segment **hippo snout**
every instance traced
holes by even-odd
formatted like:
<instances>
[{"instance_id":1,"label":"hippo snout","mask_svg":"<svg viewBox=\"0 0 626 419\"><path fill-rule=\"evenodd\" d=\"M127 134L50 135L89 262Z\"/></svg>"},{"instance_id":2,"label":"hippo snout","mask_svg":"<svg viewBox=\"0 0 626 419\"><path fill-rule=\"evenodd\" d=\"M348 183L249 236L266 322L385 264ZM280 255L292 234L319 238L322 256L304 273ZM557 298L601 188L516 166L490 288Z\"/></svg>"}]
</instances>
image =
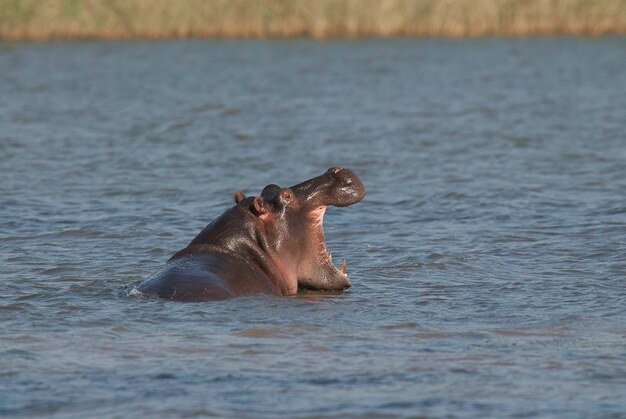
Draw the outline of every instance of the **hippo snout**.
<instances>
[{"instance_id":1,"label":"hippo snout","mask_svg":"<svg viewBox=\"0 0 626 419\"><path fill-rule=\"evenodd\" d=\"M336 167L329 169L322 175L291 187L292 190L305 205L312 209L330 205L340 207L352 205L362 200L366 193L365 187L357 175L351 169Z\"/></svg>"},{"instance_id":2,"label":"hippo snout","mask_svg":"<svg viewBox=\"0 0 626 419\"><path fill-rule=\"evenodd\" d=\"M339 207L352 205L362 200L366 193L365 187L357 175L351 169L333 167L328 170L327 174L333 178L334 184L329 194L330 199L329 204Z\"/></svg>"}]
</instances>

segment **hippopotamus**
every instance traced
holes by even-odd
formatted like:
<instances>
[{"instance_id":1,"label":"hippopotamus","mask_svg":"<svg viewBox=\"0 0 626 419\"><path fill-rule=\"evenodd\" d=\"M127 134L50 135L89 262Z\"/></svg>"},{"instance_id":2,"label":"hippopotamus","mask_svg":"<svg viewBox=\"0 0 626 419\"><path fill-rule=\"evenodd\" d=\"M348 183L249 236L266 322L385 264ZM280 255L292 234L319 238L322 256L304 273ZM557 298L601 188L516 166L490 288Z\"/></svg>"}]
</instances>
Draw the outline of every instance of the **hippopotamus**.
<instances>
[{"instance_id":1,"label":"hippopotamus","mask_svg":"<svg viewBox=\"0 0 626 419\"><path fill-rule=\"evenodd\" d=\"M183 249L174 254L161 270L142 283L137 289L144 295L182 301L196 301L219 300L257 293L285 296L294 294L300 289L341 291L351 286L347 275L345 259L340 269L334 266L331 255L326 248L323 226L323 219L327 206L345 207L361 201L365 195L365 188L356 174L349 169L334 167L323 174L288 188L283 188L274 184L267 185L258 196L245 196L243 192L234 193L235 205L209 224Z\"/></svg>"}]
</instances>

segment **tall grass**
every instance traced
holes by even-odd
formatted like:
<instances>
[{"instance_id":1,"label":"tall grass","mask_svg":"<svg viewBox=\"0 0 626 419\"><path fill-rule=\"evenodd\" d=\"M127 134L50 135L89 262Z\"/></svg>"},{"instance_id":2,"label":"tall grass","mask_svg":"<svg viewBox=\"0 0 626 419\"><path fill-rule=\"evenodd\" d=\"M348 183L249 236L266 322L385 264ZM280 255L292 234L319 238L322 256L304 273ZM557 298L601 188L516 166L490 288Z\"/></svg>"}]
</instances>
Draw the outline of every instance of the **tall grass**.
<instances>
[{"instance_id":1,"label":"tall grass","mask_svg":"<svg viewBox=\"0 0 626 419\"><path fill-rule=\"evenodd\" d=\"M0 0L0 38L41 40L65 38L106 38L249 37L312 37L316 38L378 36L475 36L498 35L587 34L626 34L626 0Z\"/></svg>"}]
</instances>

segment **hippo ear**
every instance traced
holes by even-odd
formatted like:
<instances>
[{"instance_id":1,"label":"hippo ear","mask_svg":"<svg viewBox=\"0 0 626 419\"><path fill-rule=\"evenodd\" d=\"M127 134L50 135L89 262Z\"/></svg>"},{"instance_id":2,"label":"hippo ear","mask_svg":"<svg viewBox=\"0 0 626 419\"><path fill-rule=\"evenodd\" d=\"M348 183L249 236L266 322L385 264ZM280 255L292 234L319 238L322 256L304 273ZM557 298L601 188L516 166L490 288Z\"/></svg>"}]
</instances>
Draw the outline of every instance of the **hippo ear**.
<instances>
[{"instance_id":1,"label":"hippo ear","mask_svg":"<svg viewBox=\"0 0 626 419\"><path fill-rule=\"evenodd\" d=\"M236 204L238 204L247 197L245 195L243 192L239 191L234 194L234 199Z\"/></svg>"},{"instance_id":2,"label":"hippo ear","mask_svg":"<svg viewBox=\"0 0 626 419\"><path fill-rule=\"evenodd\" d=\"M254 206L256 211L261 215L265 214L269 212L266 201L261 196L257 196L254 200Z\"/></svg>"},{"instance_id":3,"label":"hippo ear","mask_svg":"<svg viewBox=\"0 0 626 419\"><path fill-rule=\"evenodd\" d=\"M271 184L264 187L261 193L261 197L262 195L266 200L270 200L270 201L280 192L281 188L281 187L275 184Z\"/></svg>"}]
</instances>

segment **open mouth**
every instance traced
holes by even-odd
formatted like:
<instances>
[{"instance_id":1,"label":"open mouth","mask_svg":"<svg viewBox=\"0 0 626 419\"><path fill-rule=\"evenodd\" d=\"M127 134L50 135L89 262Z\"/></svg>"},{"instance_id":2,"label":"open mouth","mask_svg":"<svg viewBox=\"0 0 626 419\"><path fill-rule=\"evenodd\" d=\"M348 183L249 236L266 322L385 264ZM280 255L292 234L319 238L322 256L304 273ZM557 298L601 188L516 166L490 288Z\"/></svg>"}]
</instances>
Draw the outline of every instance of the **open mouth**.
<instances>
[{"instance_id":1,"label":"open mouth","mask_svg":"<svg viewBox=\"0 0 626 419\"><path fill-rule=\"evenodd\" d=\"M339 268L332 263L332 256L326 246L323 225L324 216L328 206L343 207L350 206L362 200L366 192L364 187L357 175L349 169L334 167L329 169L322 175L308 180L290 188L298 198L308 218L308 248L307 255L298 268L298 285L302 288L320 290L342 290L347 288L351 285L347 275L347 261L343 261Z\"/></svg>"},{"instance_id":2,"label":"open mouth","mask_svg":"<svg viewBox=\"0 0 626 419\"><path fill-rule=\"evenodd\" d=\"M320 229L319 234L321 237L321 248L322 257L328 261L338 272L347 278L347 261L348 260L344 259L340 268L335 267L332 261L333 257L326 245L325 238L325 234L323 228L323 219L327 207L323 207L320 211L318 224Z\"/></svg>"},{"instance_id":3,"label":"open mouth","mask_svg":"<svg viewBox=\"0 0 626 419\"><path fill-rule=\"evenodd\" d=\"M299 277L299 286L306 289L323 290L341 290L349 288L351 284L348 278L347 271L347 261L344 259L340 267L336 267L333 263L333 257L326 246L325 235L323 227L323 221L327 206L322 206L309 212L310 226L312 235L312 239L316 246L316 255L312 258L314 266L309 266L304 270L303 275Z\"/></svg>"}]
</instances>

